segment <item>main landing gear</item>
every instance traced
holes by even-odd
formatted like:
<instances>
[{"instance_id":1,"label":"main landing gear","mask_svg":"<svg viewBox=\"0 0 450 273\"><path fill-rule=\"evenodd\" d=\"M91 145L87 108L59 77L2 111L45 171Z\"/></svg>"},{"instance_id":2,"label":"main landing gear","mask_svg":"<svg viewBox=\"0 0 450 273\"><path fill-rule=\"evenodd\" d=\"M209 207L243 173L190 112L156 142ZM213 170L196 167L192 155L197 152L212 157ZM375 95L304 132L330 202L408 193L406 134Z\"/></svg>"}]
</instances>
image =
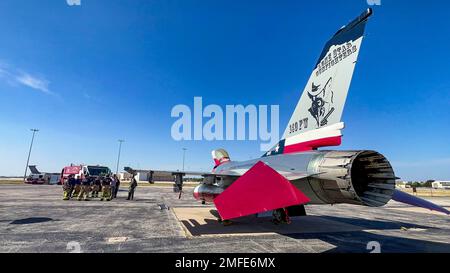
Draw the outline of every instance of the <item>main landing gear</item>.
<instances>
[{"instance_id":1,"label":"main landing gear","mask_svg":"<svg viewBox=\"0 0 450 273\"><path fill-rule=\"evenodd\" d=\"M280 224L288 224L292 223L290 217L299 216L307 216L306 212L305 207L304 205L299 205L295 206L290 206L292 207L278 209L273 211L273 217L272 222L277 225Z\"/></svg>"},{"instance_id":2,"label":"main landing gear","mask_svg":"<svg viewBox=\"0 0 450 273\"><path fill-rule=\"evenodd\" d=\"M288 212L286 208L281 208L283 209L278 209L273 211L273 217L272 221L275 225L284 224L290 224L291 222Z\"/></svg>"},{"instance_id":3,"label":"main landing gear","mask_svg":"<svg viewBox=\"0 0 450 273\"><path fill-rule=\"evenodd\" d=\"M223 220L220 218L218 218L218 222L222 224L224 226L228 226L232 225L233 222L230 220Z\"/></svg>"},{"instance_id":4,"label":"main landing gear","mask_svg":"<svg viewBox=\"0 0 450 273\"><path fill-rule=\"evenodd\" d=\"M291 224L291 217L300 216L307 216L306 212L305 207L304 205L298 205L296 206L292 206L290 207L273 210L272 215L273 217L271 221L273 223L276 225L285 224ZM222 218L218 215L214 215L217 217L217 221L226 227L234 223L230 220L222 220Z\"/></svg>"}]
</instances>

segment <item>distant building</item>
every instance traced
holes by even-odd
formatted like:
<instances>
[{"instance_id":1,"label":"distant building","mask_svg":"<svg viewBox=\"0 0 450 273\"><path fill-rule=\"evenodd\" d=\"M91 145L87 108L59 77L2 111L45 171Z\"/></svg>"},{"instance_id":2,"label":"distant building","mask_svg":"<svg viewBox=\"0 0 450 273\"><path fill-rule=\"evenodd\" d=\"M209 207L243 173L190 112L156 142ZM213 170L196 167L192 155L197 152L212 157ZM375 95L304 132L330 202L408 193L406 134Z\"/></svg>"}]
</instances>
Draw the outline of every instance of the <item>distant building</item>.
<instances>
[{"instance_id":1,"label":"distant building","mask_svg":"<svg viewBox=\"0 0 450 273\"><path fill-rule=\"evenodd\" d=\"M118 178L122 181L126 181L131 180L132 175L127 172L121 172L118 174Z\"/></svg>"},{"instance_id":2,"label":"distant building","mask_svg":"<svg viewBox=\"0 0 450 273\"><path fill-rule=\"evenodd\" d=\"M153 172L138 172L136 178L139 181L144 181L151 182L149 181L156 182L173 182L174 180L174 176L172 175L167 175L166 173L162 172L155 171Z\"/></svg>"},{"instance_id":3,"label":"distant building","mask_svg":"<svg viewBox=\"0 0 450 273\"><path fill-rule=\"evenodd\" d=\"M432 182L432 188L437 189L450 189L450 181L434 181L436 182Z\"/></svg>"},{"instance_id":4,"label":"distant building","mask_svg":"<svg viewBox=\"0 0 450 273\"><path fill-rule=\"evenodd\" d=\"M161 182L165 181L172 182L174 181L174 177L171 175L162 174L158 172L153 172L152 177L150 173L151 172L137 172L135 177L138 182L150 182L150 178L153 181ZM126 172L122 172L118 174L119 179L122 181L127 181L131 180L132 176L130 173Z\"/></svg>"},{"instance_id":5,"label":"distant building","mask_svg":"<svg viewBox=\"0 0 450 273\"><path fill-rule=\"evenodd\" d=\"M396 188L407 188L409 187L408 182L402 181L396 181Z\"/></svg>"}]
</instances>

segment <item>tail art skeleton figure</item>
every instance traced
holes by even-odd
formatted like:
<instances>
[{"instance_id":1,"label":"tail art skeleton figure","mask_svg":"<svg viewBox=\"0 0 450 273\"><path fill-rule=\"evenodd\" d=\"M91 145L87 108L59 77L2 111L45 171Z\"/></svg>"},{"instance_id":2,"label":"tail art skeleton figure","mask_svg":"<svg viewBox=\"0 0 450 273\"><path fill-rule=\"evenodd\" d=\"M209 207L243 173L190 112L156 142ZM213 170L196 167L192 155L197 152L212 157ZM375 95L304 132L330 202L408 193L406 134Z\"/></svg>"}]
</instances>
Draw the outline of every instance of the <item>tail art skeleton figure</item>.
<instances>
[{"instance_id":1,"label":"tail art skeleton figure","mask_svg":"<svg viewBox=\"0 0 450 273\"><path fill-rule=\"evenodd\" d=\"M311 106L308 110L317 122L317 126L320 127L327 125L329 116L333 113L335 109L333 106L333 91L331 88L332 80L331 76L324 87L320 90L320 84L316 86L313 82L312 85L311 91L308 92L308 95L312 102Z\"/></svg>"}]
</instances>

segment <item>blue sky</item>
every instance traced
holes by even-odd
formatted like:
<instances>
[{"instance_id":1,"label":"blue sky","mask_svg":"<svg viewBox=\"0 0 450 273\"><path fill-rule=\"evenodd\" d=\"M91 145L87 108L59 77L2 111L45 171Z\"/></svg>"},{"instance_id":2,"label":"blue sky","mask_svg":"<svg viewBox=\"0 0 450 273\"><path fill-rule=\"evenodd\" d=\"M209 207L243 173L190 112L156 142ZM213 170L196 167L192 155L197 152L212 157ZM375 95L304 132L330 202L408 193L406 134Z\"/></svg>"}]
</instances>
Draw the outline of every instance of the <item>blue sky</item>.
<instances>
[{"instance_id":1,"label":"blue sky","mask_svg":"<svg viewBox=\"0 0 450 273\"><path fill-rule=\"evenodd\" d=\"M0 2L0 113L0 175L23 175L31 135L30 128L40 128L30 161L44 171L58 171L69 163L103 164L115 168L119 137L125 140L121 167L127 165L139 168L181 169L183 147L187 148L186 169L209 171L213 164L209 154L213 148L226 147L234 160L244 160L260 156L259 141L174 141L169 132L175 119L170 116L171 108L177 104L192 105L194 96L202 96L204 104L231 104L280 105L280 133L285 127L324 44L336 30L367 8L365 0L341 1L202 1L182 0L139 1L81 0L82 6L68 6L65 0L5 0ZM386 155L393 164L397 175L407 180L426 179L450 179L450 56L449 52L450 28L447 12L450 7L448 1L428 1L383 0L368 25L343 117L346 126L342 149L374 149Z\"/></svg>"}]
</instances>

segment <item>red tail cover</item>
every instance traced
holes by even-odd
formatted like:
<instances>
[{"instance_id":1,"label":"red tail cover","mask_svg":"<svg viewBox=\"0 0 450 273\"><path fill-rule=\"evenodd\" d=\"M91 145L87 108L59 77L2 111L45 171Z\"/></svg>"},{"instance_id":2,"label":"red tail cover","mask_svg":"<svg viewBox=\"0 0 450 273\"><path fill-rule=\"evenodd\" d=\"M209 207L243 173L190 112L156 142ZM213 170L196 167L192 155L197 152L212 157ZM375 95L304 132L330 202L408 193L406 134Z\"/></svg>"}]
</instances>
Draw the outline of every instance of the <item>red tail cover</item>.
<instances>
[{"instance_id":1,"label":"red tail cover","mask_svg":"<svg viewBox=\"0 0 450 273\"><path fill-rule=\"evenodd\" d=\"M258 213L291 206L308 203L311 200L306 196L286 179L276 171L260 161L238 179L214 200L215 205L222 219L226 220L245 216Z\"/></svg>"}]
</instances>

